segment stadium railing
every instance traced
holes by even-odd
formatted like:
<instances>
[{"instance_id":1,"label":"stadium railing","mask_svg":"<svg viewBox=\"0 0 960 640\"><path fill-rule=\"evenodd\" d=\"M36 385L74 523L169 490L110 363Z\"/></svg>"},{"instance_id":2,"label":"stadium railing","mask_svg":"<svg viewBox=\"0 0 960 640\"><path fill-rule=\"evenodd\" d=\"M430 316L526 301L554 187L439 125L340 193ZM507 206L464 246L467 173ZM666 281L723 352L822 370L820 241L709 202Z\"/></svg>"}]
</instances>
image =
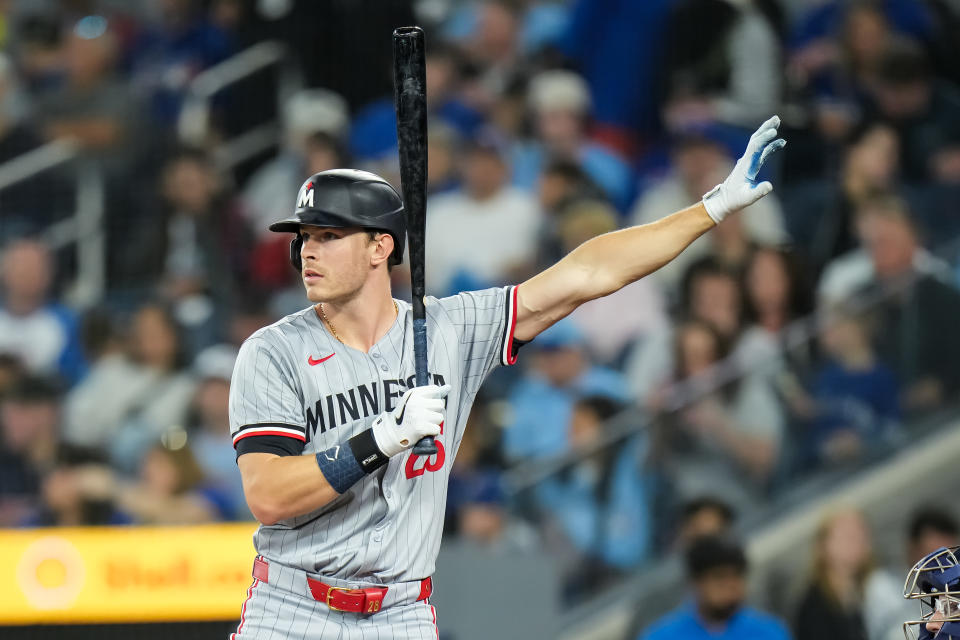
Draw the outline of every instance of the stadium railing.
<instances>
[{"instance_id":1,"label":"stadium railing","mask_svg":"<svg viewBox=\"0 0 960 640\"><path fill-rule=\"evenodd\" d=\"M282 113L282 105L297 91L303 87L303 79L299 69L285 44L277 41L263 41L207 69L196 76L190 84L177 124L177 130L180 141L187 144L204 145L210 142L214 132L213 115L216 97L229 88L264 70L275 68L277 72L276 91L276 114ZM217 144L214 153L218 165L224 169L229 169L269 149L276 144L280 134L279 115L277 121L263 122Z\"/></svg>"},{"instance_id":2,"label":"stadium railing","mask_svg":"<svg viewBox=\"0 0 960 640\"><path fill-rule=\"evenodd\" d=\"M77 308L87 308L101 301L105 291L106 259L105 234L103 224L105 205L105 190L103 173L96 163L81 161L79 147L68 138L50 142L10 160L0 166L0 206L5 191L33 179L57 171L60 177L67 176L72 188L73 203L66 215L53 222L41 232L42 239L55 251L74 248L76 252L74 278L64 297L66 302Z\"/></svg>"}]
</instances>

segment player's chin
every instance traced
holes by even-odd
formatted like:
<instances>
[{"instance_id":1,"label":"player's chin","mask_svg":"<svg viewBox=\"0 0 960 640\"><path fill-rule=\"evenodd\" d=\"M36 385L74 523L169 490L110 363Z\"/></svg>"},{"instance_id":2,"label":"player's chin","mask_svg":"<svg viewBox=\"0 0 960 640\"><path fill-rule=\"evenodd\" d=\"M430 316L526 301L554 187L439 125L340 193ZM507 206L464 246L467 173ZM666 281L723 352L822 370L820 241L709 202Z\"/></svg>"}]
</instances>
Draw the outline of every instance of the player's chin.
<instances>
[{"instance_id":1,"label":"player's chin","mask_svg":"<svg viewBox=\"0 0 960 640\"><path fill-rule=\"evenodd\" d=\"M323 283L312 279L310 280L305 279L304 284L307 298L312 302L321 302L329 298L329 294L328 287L323 286Z\"/></svg>"}]
</instances>

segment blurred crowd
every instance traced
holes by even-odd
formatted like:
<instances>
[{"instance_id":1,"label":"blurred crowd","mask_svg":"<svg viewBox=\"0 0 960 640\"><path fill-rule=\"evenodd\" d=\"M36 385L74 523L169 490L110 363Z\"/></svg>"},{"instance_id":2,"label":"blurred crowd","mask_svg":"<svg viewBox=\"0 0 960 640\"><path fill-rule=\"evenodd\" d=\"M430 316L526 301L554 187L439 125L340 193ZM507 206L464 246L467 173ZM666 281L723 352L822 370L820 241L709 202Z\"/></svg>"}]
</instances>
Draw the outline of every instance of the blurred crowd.
<instances>
[{"instance_id":1,"label":"blurred crowd","mask_svg":"<svg viewBox=\"0 0 960 640\"><path fill-rule=\"evenodd\" d=\"M641 624L650 615L638 615L639 640L700 639L817 640L825 637L838 640L898 640L903 637L903 621L917 619L919 613L903 597L903 577L910 566L940 548L960 544L960 528L951 510L927 502L906 514L902 536L904 547L895 554L903 561L885 564L875 542L869 521L863 512L850 506L838 507L823 513L812 541L808 566L792 576L769 571L765 576L751 569L745 549L734 537L736 515L726 503L712 499L697 499L686 504L679 520L675 547L684 564L688 595L682 605L650 623ZM750 584L789 600L793 605L776 607L788 611L786 618L778 618L749 605Z\"/></svg>"},{"instance_id":2,"label":"blurred crowd","mask_svg":"<svg viewBox=\"0 0 960 640\"><path fill-rule=\"evenodd\" d=\"M960 219L960 6L952 0L499 0L363 3L291 0L0 0L0 526L126 523L185 523L248 518L229 437L227 399L235 350L252 331L306 305L298 277L288 265L288 238L267 232L268 223L290 214L300 182L311 173L342 166L370 169L399 185L389 36L393 27L416 23L426 26L429 124L427 290L434 295L521 282L595 235L652 221L693 203L724 178L756 125L778 112L788 146L768 171L775 193L720 224L659 272L579 309L525 347L520 366L495 372L479 397L450 482L446 531L492 547L530 548L542 542L568 560L568 595L626 573L670 549L690 503L719 501L723 519L753 515L802 477L868 463L910 439L917 424L950 411L960 389L958 234ZM68 138L78 147L80 164L101 176L106 288L96 305L74 303L78 257L49 230L74 214L82 186L64 166L7 179L2 165L48 142ZM185 137L183 112L204 72L261 41L281 40L304 86L277 105L278 79L261 70L212 95L208 131ZM713 553L689 555L693 583L716 569L704 556L725 558L719 569L736 578L746 566L729 542L713 540ZM227 143L274 118L281 127L268 150L231 158ZM503 472L571 459L517 500ZM395 268L395 297L409 296L406 271ZM803 602L813 612L834 600L815 592ZM798 637L824 637L799 630L823 620L812 612L798 623ZM635 425L611 436L616 422Z\"/></svg>"}]
</instances>

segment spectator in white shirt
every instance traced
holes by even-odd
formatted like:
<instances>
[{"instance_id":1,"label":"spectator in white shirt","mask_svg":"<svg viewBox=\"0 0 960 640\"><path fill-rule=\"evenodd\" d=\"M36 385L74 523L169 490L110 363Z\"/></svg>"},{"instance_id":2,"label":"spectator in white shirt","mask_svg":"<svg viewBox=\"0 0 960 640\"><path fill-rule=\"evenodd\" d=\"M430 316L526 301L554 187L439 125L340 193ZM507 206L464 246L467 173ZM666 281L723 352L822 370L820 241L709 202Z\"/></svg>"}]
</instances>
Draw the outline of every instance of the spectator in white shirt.
<instances>
[{"instance_id":1,"label":"spectator in white shirt","mask_svg":"<svg viewBox=\"0 0 960 640\"><path fill-rule=\"evenodd\" d=\"M918 274L950 279L949 266L921 246L911 214L905 201L889 194L878 194L863 201L854 213L854 227L860 247L844 254L827 264L818 284L817 295L819 302L824 305L841 303L865 287L890 275L886 273L884 256L889 253L895 256L902 256ZM890 247L903 247L899 251L889 252Z\"/></svg>"},{"instance_id":2,"label":"spectator in white shirt","mask_svg":"<svg viewBox=\"0 0 960 640\"><path fill-rule=\"evenodd\" d=\"M526 276L534 260L542 216L536 201L532 195L508 184L509 172L500 140L486 132L469 144L463 155L462 187L455 191L434 196L428 203L427 247L428 253L426 261L428 291L441 295L468 288L479 288L515 281Z\"/></svg>"}]
</instances>

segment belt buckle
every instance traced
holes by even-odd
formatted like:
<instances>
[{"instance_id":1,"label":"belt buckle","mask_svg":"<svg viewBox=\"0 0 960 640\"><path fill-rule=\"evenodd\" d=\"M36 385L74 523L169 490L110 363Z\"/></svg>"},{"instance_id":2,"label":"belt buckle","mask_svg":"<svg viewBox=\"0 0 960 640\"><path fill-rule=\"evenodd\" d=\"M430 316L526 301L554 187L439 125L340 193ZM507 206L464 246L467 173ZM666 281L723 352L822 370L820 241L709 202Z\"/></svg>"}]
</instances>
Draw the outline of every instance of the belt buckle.
<instances>
[{"instance_id":1,"label":"belt buckle","mask_svg":"<svg viewBox=\"0 0 960 640\"><path fill-rule=\"evenodd\" d=\"M333 587L331 586L328 591L325 603L329 609L337 611L345 612L349 612L351 610L340 608L332 604L331 601L335 591L349 592L354 590L349 588Z\"/></svg>"}]
</instances>

